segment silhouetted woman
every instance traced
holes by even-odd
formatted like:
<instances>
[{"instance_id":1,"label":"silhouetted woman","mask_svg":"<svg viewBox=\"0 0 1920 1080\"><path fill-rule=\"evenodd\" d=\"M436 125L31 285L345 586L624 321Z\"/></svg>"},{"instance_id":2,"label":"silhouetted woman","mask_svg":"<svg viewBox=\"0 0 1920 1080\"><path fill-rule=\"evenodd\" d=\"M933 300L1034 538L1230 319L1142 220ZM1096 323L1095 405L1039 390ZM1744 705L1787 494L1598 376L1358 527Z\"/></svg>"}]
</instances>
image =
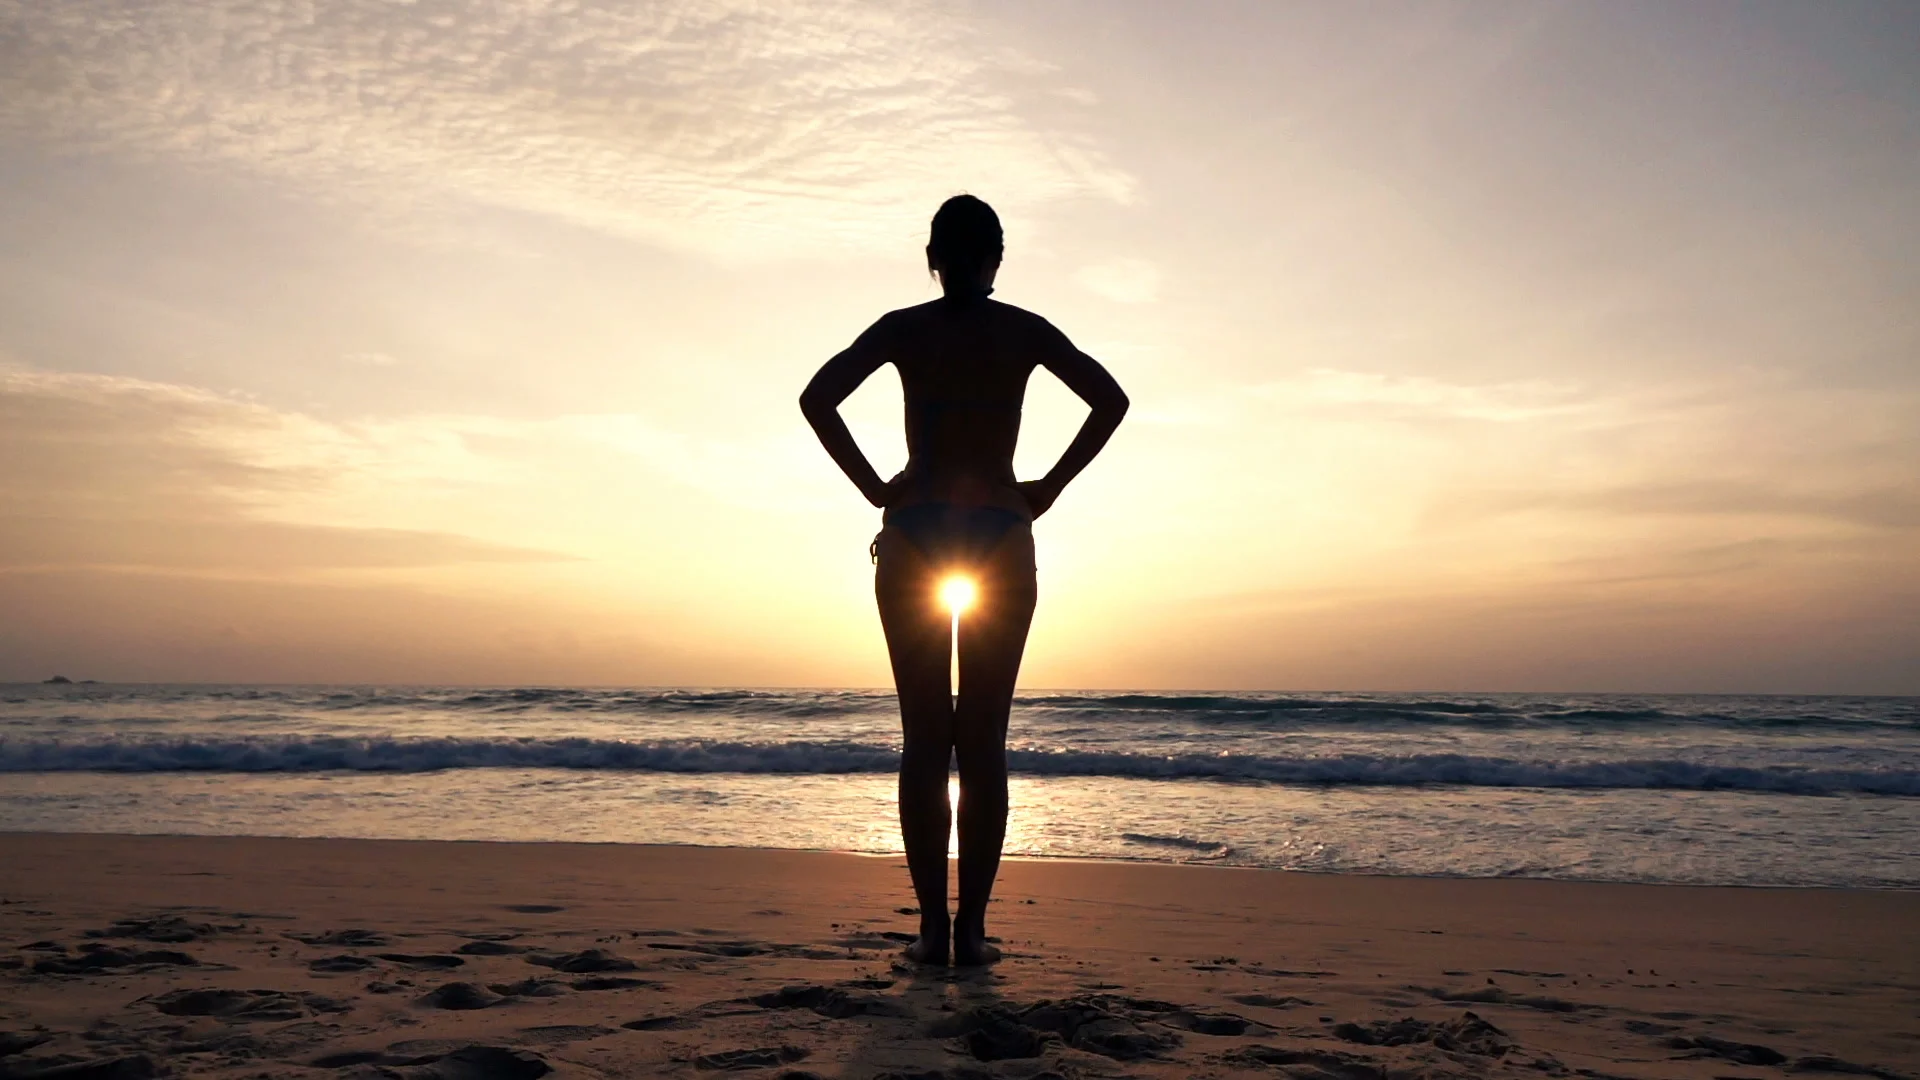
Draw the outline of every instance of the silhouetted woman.
<instances>
[{"instance_id":1,"label":"silhouetted woman","mask_svg":"<svg viewBox=\"0 0 1920 1080\"><path fill-rule=\"evenodd\" d=\"M905 736L898 793L903 840L921 913L921 936L906 952L916 962L990 964L1000 953L986 941L985 916L999 862L1008 811L1006 740L1011 699L1037 595L1031 524L1103 447L1127 411L1128 398L1106 370L1040 316L988 298L1004 251L999 219L984 201L963 194L945 201L934 217L926 257L945 294L938 300L886 314L819 370L800 398L801 409L831 456L873 506L886 508L874 546L877 602L893 668ZM1026 383L1035 366L1045 367L1083 399L1092 410L1059 462L1041 480L1017 481L1012 468ZM903 472L883 482L858 447L836 409L872 372L894 363L903 382L908 463ZM957 574L973 580L975 601L960 617L958 700L950 686L951 612L940 596L941 584ZM949 761L958 759L959 907L950 923L946 902Z\"/></svg>"}]
</instances>

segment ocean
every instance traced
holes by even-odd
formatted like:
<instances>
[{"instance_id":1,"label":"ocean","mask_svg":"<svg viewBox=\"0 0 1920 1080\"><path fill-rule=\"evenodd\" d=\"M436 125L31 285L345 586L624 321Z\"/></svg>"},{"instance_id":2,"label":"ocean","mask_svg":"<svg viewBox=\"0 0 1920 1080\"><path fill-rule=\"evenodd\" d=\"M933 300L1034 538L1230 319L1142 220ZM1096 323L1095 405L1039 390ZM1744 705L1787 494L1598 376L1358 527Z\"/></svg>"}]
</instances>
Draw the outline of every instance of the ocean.
<instances>
[{"instance_id":1,"label":"ocean","mask_svg":"<svg viewBox=\"0 0 1920 1080\"><path fill-rule=\"evenodd\" d=\"M1006 851L1015 856L1192 862L1311 871L1778 886L1920 887L1920 698L1467 694L1064 692L1021 693L1011 722L1012 812ZM0 830L624 842L898 852L893 790L899 730L891 691L297 686L0 685Z\"/></svg>"}]
</instances>

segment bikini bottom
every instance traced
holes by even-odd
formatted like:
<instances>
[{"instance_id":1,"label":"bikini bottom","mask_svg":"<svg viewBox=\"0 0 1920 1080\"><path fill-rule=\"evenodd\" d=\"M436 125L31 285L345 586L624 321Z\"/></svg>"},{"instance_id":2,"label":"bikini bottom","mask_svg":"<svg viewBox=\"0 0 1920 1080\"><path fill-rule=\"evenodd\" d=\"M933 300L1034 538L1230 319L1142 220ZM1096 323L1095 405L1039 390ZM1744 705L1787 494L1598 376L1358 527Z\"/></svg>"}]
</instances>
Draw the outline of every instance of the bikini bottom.
<instances>
[{"instance_id":1,"label":"bikini bottom","mask_svg":"<svg viewBox=\"0 0 1920 1080\"><path fill-rule=\"evenodd\" d=\"M982 564L995 550L1010 530L1029 523L1026 516L1008 509L988 506L964 507L942 502L929 502L897 507L887 511L883 518L884 525L898 528L910 543L933 565ZM877 563L878 539L870 550Z\"/></svg>"}]
</instances>

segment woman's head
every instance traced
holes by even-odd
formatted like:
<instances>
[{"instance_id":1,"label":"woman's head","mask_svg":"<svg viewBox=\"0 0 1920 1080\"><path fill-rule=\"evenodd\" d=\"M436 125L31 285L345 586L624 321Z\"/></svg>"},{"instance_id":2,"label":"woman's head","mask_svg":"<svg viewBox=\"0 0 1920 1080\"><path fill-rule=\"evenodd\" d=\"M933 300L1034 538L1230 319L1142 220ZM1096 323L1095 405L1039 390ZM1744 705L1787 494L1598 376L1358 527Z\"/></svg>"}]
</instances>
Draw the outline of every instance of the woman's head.
<instances>
[{"instance_id":1,"label":"woman's head","mask_svg":"<svg viewBox=\"0 0 1920 1080\"><path fill-rule=\"evenodd\" d=\"M968 294L990 286L1003 254L1003 236L999 218L988 204L974 196L962 194L946 200L933 217L927 252L929 269L939 273L944 293L950 296Z\"/></svg>"}]
</instances>

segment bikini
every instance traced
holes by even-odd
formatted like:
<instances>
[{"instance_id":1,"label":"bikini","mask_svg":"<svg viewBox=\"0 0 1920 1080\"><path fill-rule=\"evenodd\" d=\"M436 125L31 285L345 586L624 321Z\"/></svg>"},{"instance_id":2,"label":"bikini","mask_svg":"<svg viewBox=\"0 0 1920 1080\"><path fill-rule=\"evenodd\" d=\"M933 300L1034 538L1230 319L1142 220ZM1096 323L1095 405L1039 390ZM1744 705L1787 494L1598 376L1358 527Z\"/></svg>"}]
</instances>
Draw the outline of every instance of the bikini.
<instances>
[{"instance_id":1,"label":"bikini","mask_svg":"<svg viewBox=\"0 0 1920 1080\"><path fill-rule=\"evenodd\" d=\"M1029 523L1027 517L1013 510L990 506L962 506L945 502L926 502L891 508L883 516L884 525L896 528L933 565L976 564L985 562L1012 528ZM878 561L878 538L869 549L874 561Z\"/></svg>"}]
</instances>

